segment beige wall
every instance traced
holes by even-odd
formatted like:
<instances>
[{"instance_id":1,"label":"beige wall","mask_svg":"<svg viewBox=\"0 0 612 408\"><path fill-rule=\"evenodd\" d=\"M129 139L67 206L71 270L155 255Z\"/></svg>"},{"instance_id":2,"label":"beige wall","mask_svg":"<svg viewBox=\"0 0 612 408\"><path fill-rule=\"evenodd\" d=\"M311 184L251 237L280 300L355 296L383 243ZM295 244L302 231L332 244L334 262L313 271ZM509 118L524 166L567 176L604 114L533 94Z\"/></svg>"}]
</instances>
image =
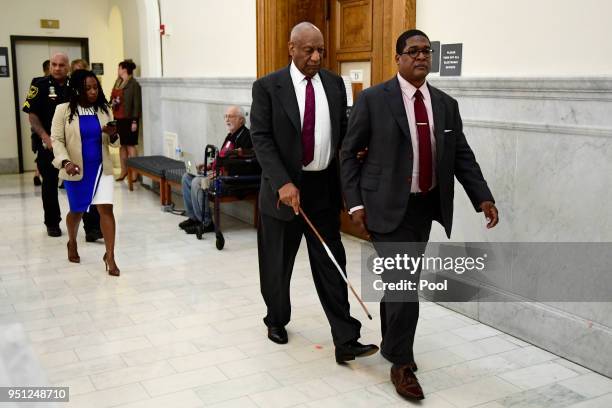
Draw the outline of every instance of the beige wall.
<instances>
[{"instance_id":1,"label":"beige wall","mask_svg":"<svg viewBox=\"0 0 612 408\"><path fill-rule=\"evenodd\" d=\"M161 0L162 23L166 25L170 34L163 38L164 77L221 77L256 76L256 0Z\"/></svg>"},{"instance_id":2,"label":"beige wall","mask_svg":"<svg viewBox=\"0 0 612 408\"><path fill-rule=\"evenodd\" d=\"M0 46L10 47L10 35L17 35L60 37L89 37L89 48L90 62L104 62L105 75L101 76L104 92L109 92L116 77L116 65L123 57L122 33L118 31L121 27L116 24L116 16L111 18L111 0L76 2L72 0L56 0L52 1L40 0L0 0ZM11 78L0 78L0 146L0 160L18 157L15 119L12 63L11 59L10 64ZM45 18L60 20L60 30L40 29L39 20ZM132 45L132 38L128 37L127 43L130 50L137 48ZM122 24L126 25L126 16L121 15ZM123 8L122 1L112 0ZM128 19L134 19L134 13L128 14ZM28 139L30 135L22 135Z\"/></svg>"},{"instance_id":3,"label":"beige wall","mask_svg":"<svg viewBox=\"0 0 612 408\"><path fill-rule=\"evenodd\" d=\"M609 18L612 13L612 1L605 0L417 0L417 26L428 34L431 40L439 40L443 43L463 43L463 76L577 76L608 75L612 74L612 45Z\"/></svg>"}]
</instances>

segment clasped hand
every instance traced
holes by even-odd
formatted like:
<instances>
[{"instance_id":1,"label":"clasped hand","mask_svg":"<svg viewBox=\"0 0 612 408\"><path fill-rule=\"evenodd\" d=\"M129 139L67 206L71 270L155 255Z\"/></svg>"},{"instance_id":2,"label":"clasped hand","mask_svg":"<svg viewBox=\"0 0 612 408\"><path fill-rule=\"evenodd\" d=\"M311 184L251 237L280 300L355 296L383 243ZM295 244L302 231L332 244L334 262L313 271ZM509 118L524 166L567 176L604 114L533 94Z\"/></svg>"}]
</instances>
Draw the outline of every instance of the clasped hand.
<instances>
[{"instance_id":1,"label":"clasped hand","mask_svg":"<svg viewBox=\"0 0 612 408\"><path fill-rule=\"evenodd\" d=\"M78 166L71 162L70 162L66 164L64 168L67 174L71 176L77 175L80 174L80 169Z\"/></svg>"}]
</instances>

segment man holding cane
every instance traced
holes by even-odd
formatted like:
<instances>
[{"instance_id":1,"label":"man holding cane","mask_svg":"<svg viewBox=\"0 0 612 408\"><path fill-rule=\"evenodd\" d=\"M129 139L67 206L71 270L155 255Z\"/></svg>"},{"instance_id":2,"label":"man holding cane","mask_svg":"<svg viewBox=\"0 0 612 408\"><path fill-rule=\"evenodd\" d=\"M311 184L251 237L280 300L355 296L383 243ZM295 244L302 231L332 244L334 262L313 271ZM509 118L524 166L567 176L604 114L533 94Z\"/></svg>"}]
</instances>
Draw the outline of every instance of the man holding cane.
<instances>
[{"instance_id":1,"label":"man holding cane","mask_svg":"<svg viewBox=\"0 0 612 408\"><path fill-rule=\"evenodd\" d=\"M285 327L291 321L290 280L294 262L302 236L306 237L311 268L316 289L330 325L336 352L336 362L341 363L374 353L379 349L374 345L362 345L359 341L361 323L350 316L347 285L313 232L299 215L300 206L307 213L341 267L345 271L346 258L339 231L342 202L338 173L337 150L344 135L346 123L346 94L342 78L320 67L324 51L323 37L319 29L310 23L300 23L293 28L288 46L292 61L290 65L256 81L253 86L253 101L251 109L251 136L258 160L262 168L262 180L259 198L261 219L258 231L259 264L261 292L267 307L267 314L264 319L270 341L283 344L289 341Z\"/></svg>"}]
</instances>

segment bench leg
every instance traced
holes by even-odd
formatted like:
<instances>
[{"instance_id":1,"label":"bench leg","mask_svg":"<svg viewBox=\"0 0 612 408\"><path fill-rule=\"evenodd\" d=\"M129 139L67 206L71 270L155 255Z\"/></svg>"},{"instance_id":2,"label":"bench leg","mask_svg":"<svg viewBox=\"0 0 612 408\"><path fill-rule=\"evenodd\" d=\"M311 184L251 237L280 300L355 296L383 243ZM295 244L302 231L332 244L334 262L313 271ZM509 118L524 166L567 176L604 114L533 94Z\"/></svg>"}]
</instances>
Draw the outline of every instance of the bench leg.
<instances>
[{"instance_id":1,"label":"bench leg","mask_svg":"<svg viewBox=\"0 0 612 408\"><path fill-rule=\"evenodd\" d=\"M172 192L171 185L166 179L162 179L163 182L165 186L165 205L171 205L172 203Z\"/></svg>"},{"instance_id":2,"label":"bench leg","mask_svg":"<svg viewBox=\"0 0 612 408\"><path fill-rule=\"evenodd\" d=\"M161 178L159 182L160 187L160 201L162 206L168 205L167 189L167 185L166 184L165 179Z\"/></svg>"},{"instance_id":3,"label":"bench leg","mask_svg":"<svg viewBox=\"0 0 612 408\"><path fill-rule=\"evenodd\" d=\"M128 183L128 187L129 191L133 191L133 184L132 169L128 167L127 172Z\"/></svg>"}]
</instances>

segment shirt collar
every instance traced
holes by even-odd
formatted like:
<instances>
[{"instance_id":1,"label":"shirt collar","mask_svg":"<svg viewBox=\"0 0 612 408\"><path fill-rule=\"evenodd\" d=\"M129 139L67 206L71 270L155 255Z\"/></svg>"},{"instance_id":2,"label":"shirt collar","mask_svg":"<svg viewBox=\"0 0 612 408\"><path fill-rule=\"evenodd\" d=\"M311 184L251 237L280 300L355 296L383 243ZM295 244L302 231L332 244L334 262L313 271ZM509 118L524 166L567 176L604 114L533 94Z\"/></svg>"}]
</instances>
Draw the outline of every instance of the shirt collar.
<instances>
[{"instance_id":1,"label":"shirt collar","mask_svg":"<svg viewBox=\"0 0 612 408\"><path fill-rule=\"evenodd\" d=\"M290 73L294 87L301 83L303 81L305 81L306 77L295 65L293 61L292 61L290 65ZM312 81L319 81L320 79L318 72L316 75L312 77Z\"/></svg>"},{"instance_id":2,"label":"shirt collar","mask_svg":"<svg viewBox=\"0 0 612 408\"><path fill-rule=\"evenodd\" d=\"M416 87L406 80L397 72L397 76L402 92L405 93L411 100L414 96L414 94L417 90ZM421 91L424 100L430 99L430 95L429 90L427 85L427 81L425 81L422 86L417 89Z\"/></svg>"},{"instance_id":3,"label":"shirt collar","mask_svg":"<svg viewBox=\"0 0 612 408\"><path fill-rule=\"evenodd\" d=\"M232 133L228 133L228 137L232 137L232 138L241 133L245 127L245 125L242 125L241 127L236 130L236 131Z\"/></svg>"}]
</instances>

